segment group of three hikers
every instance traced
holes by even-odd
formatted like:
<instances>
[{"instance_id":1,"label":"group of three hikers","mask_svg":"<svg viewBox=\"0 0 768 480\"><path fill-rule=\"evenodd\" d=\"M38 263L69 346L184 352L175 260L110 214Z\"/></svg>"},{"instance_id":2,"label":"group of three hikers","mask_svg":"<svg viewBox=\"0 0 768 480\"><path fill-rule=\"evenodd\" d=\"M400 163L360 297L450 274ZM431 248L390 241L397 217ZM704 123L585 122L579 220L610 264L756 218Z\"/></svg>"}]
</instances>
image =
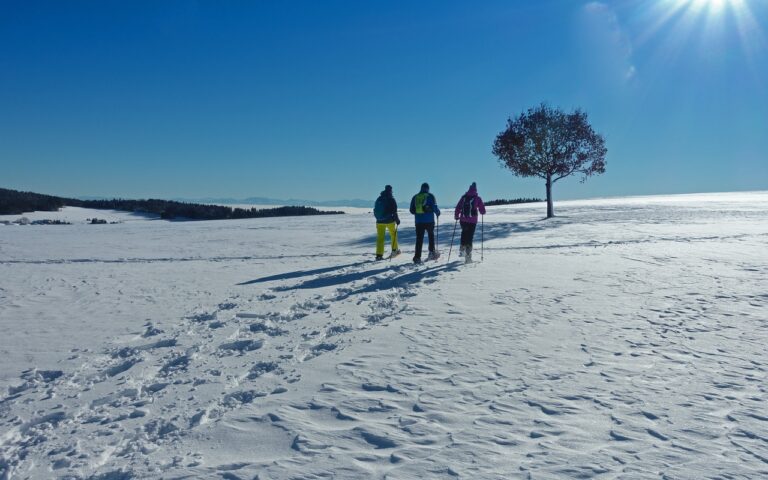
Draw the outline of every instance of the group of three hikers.
<instances>
[{"instance_id":1,"label":"group of three hikers","mask_svg":"<svg viewBox=\"0 0 768 480\"><path fill-rule=\"evenodd\" d=\"M435 260L439 255L435 243L435 216L439 217L441 213L433 194L429 192L429 183L423 183L419 192L411 200L409 212L415 216L416 239L415 254L413 258L413 263L421 263L422 247L425 231L428 235L429 251L428 260ZM486 213L485 205L477 193L477 185L473 182L466 193L459 200L454 211L454 219L460 222L461 228L461 236L459 256L464 256L467 263L472 262L472 243L479 216ZM376 260L383 260L384 250L385 232L388 231L391 239L391 257L398 256L401 252L398 245L397 230L400 221L397 211L397 205L390 185L386 185L375 204L374 209L377 225Z\"/></svg>"}]
</instances>

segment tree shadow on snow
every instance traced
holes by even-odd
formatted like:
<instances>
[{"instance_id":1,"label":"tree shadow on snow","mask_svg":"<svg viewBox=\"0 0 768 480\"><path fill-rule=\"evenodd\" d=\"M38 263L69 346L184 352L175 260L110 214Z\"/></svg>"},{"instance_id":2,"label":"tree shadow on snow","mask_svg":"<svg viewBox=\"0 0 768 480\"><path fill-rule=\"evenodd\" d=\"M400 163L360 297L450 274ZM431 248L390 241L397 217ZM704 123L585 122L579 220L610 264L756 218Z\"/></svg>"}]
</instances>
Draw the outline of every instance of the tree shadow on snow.
<instances>
[{"instance_id":1,"label":"tree shadow on snow","mask_svg":"<svg viewBox=\"0 0 768 480\"><path fill-rule=\"evenodd\" d=\"M563 223L556 217L552 219L545 218L535 221L519 223L515 222L489 222L484 225L478 224L474 239L476 243L480 241L482 236L483 240L487 241L509 237L515 234L524 234L552 229L560 227ZM416 237L414 225L405 226L401 225L398 229L398 242L401 247L415 244ZM454 222L449 225L440 225L438 237L438 248L449 248L454 232ZM355 246L374 245L377 238L376 232L342 244L345 246ZM456 224L454 242L456 246L461 232L461 226ZM385 238L388 245L389 241L388 233ZM425 234L425 245L427 243Z\"/></svg>"},{"instance_id":2,"label":"tree shadow on snow","mask_svg":"<svg viewBox=\"0 0 768 480\"><path fill-rule=\"evenodd\" d=\"M284 280L296 278L313 275L319 275L345 268L360 266L369 262L358 262L321 268L310 270L303 270L268 276L255 279L236 284L240 286L268 282L273 281Z\"/></svg>"}]
</instances>

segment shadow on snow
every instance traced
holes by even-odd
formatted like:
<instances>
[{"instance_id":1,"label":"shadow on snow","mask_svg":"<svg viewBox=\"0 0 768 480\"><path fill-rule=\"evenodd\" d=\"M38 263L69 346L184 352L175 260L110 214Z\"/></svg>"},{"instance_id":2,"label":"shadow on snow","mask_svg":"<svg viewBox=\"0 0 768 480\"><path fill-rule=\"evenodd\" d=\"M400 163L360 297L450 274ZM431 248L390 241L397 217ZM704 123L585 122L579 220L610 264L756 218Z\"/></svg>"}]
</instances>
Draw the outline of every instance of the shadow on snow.
<instances>
[{"instance_id":1,"label":"shadow on snow","mask_svg":"<svg viewBox=\"0 0 768 480\"><path fill-rule=\"evenodd\" d=\"M313 278L290 286L275 287L273 291L286 291L332 287L338 287L358 281L369 279L373 281L360 288L341 292L334 299L341 300L357 294L374 292L392 289L396 287L403 287L427 280L440 274L457 270L460 263L455 262L450 264L442 264L424 269L410 264L395 266L386 266L369 270L350 272ZM404 272L393 276L382 277L378 275L391 271Z\"/></svg>"},{"instance_id":2,"label":"shadow on snow","mask_svg":"<svg viewBox=\"0 0 768 480\"><path fill-rule=\"evenodd\" d=\"M433 283L438 275L445 273L457 271L462 262L453 262L448 264L442 264L424 269L419 268L393 277L374 278L374 281L358 289L345 292L341 292L337 295L336 300L342 300L354 295L366 293L372 293L386 290L390 290L397 287L403 287L415 284L420 282Z\"/></svg>"},{"instance_id":3,"label":"shadow on snow","mask_svg":"<svg viewBox=\"0 0 768 480\"><path fill-rule=\"evenodd\" d=\"M355 294L390 289L395 287L413 284L443 273L456 270L460 264L444 264L424 269L420 269L397 275L380 278L375 276L386 272L401 271L410 267L405 265L393 265L385 260L381 268L368 269L324 275L333 272L362 266L371 262L363 261L308 270L302 270L267 276L239 283L238 286L293 279L310 276L314 277L290 286L276 286L273 291L286 291L340 286L373 277L373 282L357 290L341 294L339 298L344 298ZM515 234L522 234L558 228L563 223L552 219L542 219L535 221L522 223L512 222L494 222L483 225L483 232L479 224L473 240L477 248L481 240L487 241L509 237ZM415 226L409 225L398 229L398 239L401 249L406 250L402 255L410 255L407 248L415 243ZM454 230L454 224L441 225L438 237L438 248L445 256L449 249ZM370 246L373 250L376 240L376 233L343 243L346 246ZM454 241L454 249L458 249L458 238L460 234L460 226L457 226ZM425 239L424 251L426 255L427 248Z\"/></svg>"},{"instance_id":4,"label":"shadow on snow","mask_svg":"<svg viewBox=\"0 0 768 480\"><path fill-rule=\"evenodd\" d=\"M483 225L478 224L474 238L474 243L479 243L482 237L484 241L506 238L515 234L523 234L557 228L563 224L556 219L548 219L544 218L536 221L520 223L514 222L494 222ZM398 241L401 249L405 246L415 244L416 237L414 225L403 226L404 222L398 229ZM454 232L454 223L447 225L441 223L438 235L438 248L449 248ZM373 233L348 242L343 242L344 246L356 246L375 245L377 237L374 224L372 227ZM461 226L456 223L454 243L456 245L460 236ZM389 236L387 232L386 239L387 246L389 243ZM427 242L425 233L425 247Z\"/></svg>"},{"instance_id":5,"label":"shadow on snow","mask_svg":"<svg viewBox=\"0 0 768 480\"><path fill-rule=\"evenodd\" d=\"M441 273L456 271L461 263L440 264L426 268L421 268L411 264L405 264L393 265L384 259L378 268L359 270L327 275L323 274L333 271L367 264L371 262L359 262L311 270L304 270L269 276L240 283L237 285L248 285L265 282L291 279L309 276L313 277L292 285L278 286L271 289L276 292L283 292L295 290L315 289L329 287L339 287L368 279L370 280L364 287L342 291L337 294L336 300L344 299L357 294L374 292L407 286L432 279ZM395 275L381 276L383 274L393 272Z\"/></svg>"},{"instance_id":6,"label":"shadow on snow","mask_svg":"<svg viewBox=\"0 0 768 480\"><path fill-rule=\"evenodd\" d=\"M273 275L239 283L236 285L240 286L266 282L291 279L296 278L313 275L319 275L341 269L360 266L369 262L362 261L364 262L358 262L321 268L310 270L303 270Z\"/></svg>"}]
</instances>

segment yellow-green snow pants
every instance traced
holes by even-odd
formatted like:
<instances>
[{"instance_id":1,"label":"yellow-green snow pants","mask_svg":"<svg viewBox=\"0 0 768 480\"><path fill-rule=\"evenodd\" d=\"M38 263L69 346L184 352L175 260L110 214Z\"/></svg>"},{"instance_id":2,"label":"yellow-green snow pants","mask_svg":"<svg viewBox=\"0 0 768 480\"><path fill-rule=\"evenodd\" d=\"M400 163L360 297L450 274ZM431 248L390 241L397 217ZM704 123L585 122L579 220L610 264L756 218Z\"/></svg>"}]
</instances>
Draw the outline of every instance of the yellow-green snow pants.
<instances>
[{"instance_id":1,"label":"yellow-green snow pants","mask_svg":"<svg viewBox=\"0 0 768 480\"><path fill-rule=\"evenodd\" d=\"M398 246L396 226L395 222L390 223L377 223L377 234L376 251L376 255L383 255L384 251L385 231L388 229L391 240L391 247L393 251L397 250Z\"/></svg>"}]
</instances>

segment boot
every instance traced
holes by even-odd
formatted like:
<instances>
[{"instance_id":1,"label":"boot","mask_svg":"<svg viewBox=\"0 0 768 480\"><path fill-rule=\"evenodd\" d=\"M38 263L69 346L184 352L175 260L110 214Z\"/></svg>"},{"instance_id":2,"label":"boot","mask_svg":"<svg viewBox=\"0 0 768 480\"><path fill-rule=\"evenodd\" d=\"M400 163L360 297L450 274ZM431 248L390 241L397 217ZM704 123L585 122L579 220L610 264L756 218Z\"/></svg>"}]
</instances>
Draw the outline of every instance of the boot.
<instances>
[{"instance_id":1,"label":"boot","mask_svg":"<svg viewBox=\"0 0 768 480\"><path fill-rule=\"evenodd\" d=\"M465 245L460 245L458 257L459 256L460 258L464 256Z\"/></svg>"},{"instance_id":2,"label":"boot","mask_svg":"<svg viewBox=\"0 0 768 480\"><path fill-rule=\"evenodd\" d=\"M472 246L466 246L464 255L465 259L465 263L472 263Z\"/></svg>"}]
</instances>

